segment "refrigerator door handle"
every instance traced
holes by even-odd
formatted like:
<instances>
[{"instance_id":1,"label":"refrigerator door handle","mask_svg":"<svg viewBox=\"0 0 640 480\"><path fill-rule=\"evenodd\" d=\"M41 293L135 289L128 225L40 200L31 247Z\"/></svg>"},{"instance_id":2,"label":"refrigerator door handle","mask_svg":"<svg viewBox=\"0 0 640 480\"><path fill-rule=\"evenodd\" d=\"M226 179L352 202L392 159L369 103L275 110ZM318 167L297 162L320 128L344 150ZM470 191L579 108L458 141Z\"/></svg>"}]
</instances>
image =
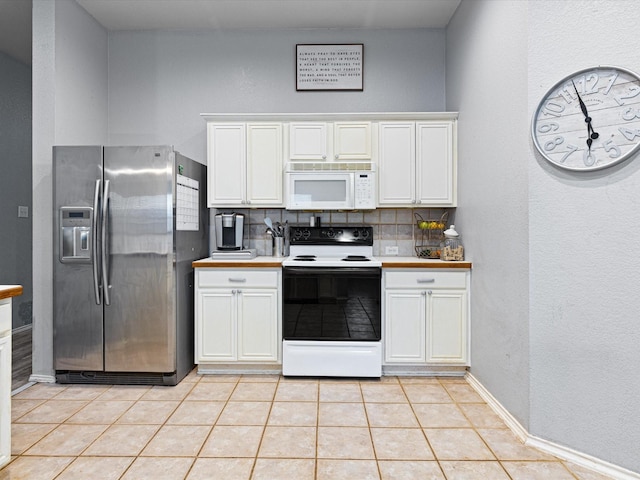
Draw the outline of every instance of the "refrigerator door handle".
<instances>
[{"instance_id":1,"label":"refrigerator door handle","mask_svg":"<svg viewBox=\"0 0 640 480\"><path fill-rule=\"evenodd\" d=\"M96 180L93 206L93 210L91 232L91 237L93 280L95 299L97 305L101 305L101 296L99 280L99 271L100 259L98 255L98 224L101 180Z\"/></svg>"},{"instance_id":2,"label":"refrigerator door handle","mask_svg":"<svg viewBox=\"0 0 640 480\"><path fill-rule=\"evenodd\" d=\"M102 216L101 220L102 226L101 231L102 243L101 255L102 273L103 293L105 305L110 305L110 299L108 277L109 279L108 270L108 234L107 230L108 222L109 185L109 180L105 180L104 191L102 205Z\"/></svg>"}]
</instances>

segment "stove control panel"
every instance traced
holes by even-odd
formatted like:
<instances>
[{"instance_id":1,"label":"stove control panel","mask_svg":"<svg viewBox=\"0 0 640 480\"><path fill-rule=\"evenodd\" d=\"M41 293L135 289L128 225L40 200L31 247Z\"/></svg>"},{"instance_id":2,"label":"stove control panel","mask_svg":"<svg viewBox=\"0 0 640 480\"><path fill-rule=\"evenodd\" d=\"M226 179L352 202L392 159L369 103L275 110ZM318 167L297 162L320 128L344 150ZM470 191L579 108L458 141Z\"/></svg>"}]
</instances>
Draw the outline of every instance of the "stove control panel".
<instances>
[{"instance_id":1,"label":"stove control panel","mask_svg":"<svg viewBox=\"0 0 640 480\"><path fill-rule=\"evenodd\" d=\"M346 226L314 227L305 226L301 227L291 227L290 245L334 245L345 244L369 246L373 245L373 228L370 226Z\"/></svg>"}]
</instances>

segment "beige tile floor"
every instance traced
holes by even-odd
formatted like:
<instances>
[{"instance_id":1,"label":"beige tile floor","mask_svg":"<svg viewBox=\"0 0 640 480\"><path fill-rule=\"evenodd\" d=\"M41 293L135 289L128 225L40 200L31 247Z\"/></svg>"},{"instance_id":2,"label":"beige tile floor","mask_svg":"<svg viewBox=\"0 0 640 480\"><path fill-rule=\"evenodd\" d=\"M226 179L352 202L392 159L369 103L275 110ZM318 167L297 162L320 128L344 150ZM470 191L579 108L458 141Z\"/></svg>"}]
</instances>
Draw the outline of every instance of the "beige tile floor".
<instances>
[{"instance_id":1,"label":"beige tile floor","mask_svg":"<svg viewBox=\"0 0 640 480\"><path fill-rule=\"evenodd\" d=\"M200 376L193 372L176 387L104 386L35 384L12 397L12 460L0 473L0 480L143 479L234 480L328 480L529 479L576 479L593 480L606 478L523 445L462 378L384 377L380 380L326 379L290 379L277 376Z\"/></svg>"}]
</instances>

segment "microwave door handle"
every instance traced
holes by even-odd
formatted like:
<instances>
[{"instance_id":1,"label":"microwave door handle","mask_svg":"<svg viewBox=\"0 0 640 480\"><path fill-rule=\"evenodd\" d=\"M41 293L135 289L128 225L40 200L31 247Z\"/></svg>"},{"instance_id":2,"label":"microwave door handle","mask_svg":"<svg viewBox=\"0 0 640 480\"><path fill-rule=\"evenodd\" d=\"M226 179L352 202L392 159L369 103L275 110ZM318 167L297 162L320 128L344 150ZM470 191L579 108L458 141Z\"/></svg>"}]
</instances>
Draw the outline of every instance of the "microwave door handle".
<instances>
[{"instance_id":1,"label":"microwave door handle","mask_svg":"<svg viewBox=\"0 0 640 480\"><path fill-rule=\"evenodd\" d=\"M109 241L108 228L109 224L108 220L109 188L110 187L109 180L105 180L102 208L102 217L101 221L102 225L101 238L102 236L102 247L101 258L102 270L103 292L105 305L110 305L109 282L108 284L109 272L109 250L108 239Z\"/></svg>"},{"instance_id":2,"label":"microwave door handle","mask_svg":"<svg viewBox=\"0 0 640 480\"><path fill-rule=\"evenodd\" d=\"M100 281L99 283L101 259L100 260L98 253L98 230L100 211L99 213L100 201L100 194L101 180L96 180L94 196L91 232L92 264L93 281L95 301L97 305L101 305Z\"/></svg>"}]
</instances>

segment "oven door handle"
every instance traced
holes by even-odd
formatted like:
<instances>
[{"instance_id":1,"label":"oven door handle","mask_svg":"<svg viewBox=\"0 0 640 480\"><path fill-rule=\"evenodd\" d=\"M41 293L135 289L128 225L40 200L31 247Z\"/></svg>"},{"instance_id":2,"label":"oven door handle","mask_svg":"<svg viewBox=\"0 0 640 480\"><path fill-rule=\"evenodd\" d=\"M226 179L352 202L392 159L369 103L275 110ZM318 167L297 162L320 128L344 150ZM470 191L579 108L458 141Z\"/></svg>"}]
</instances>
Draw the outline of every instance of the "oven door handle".
<instances>
[{"instance_id":1,"label":"oven door handle","mask_svg":"<svg viewBox=\"0 0 640 480\"><path fill-rule=\"evenodd\" d=\"M354 267L283 267L283 273L287 275L305 275L332 274L341 275L345 274L376 275L380 274L380 267L360 267L362 268Z\"/></svg>"}]
</instances>

